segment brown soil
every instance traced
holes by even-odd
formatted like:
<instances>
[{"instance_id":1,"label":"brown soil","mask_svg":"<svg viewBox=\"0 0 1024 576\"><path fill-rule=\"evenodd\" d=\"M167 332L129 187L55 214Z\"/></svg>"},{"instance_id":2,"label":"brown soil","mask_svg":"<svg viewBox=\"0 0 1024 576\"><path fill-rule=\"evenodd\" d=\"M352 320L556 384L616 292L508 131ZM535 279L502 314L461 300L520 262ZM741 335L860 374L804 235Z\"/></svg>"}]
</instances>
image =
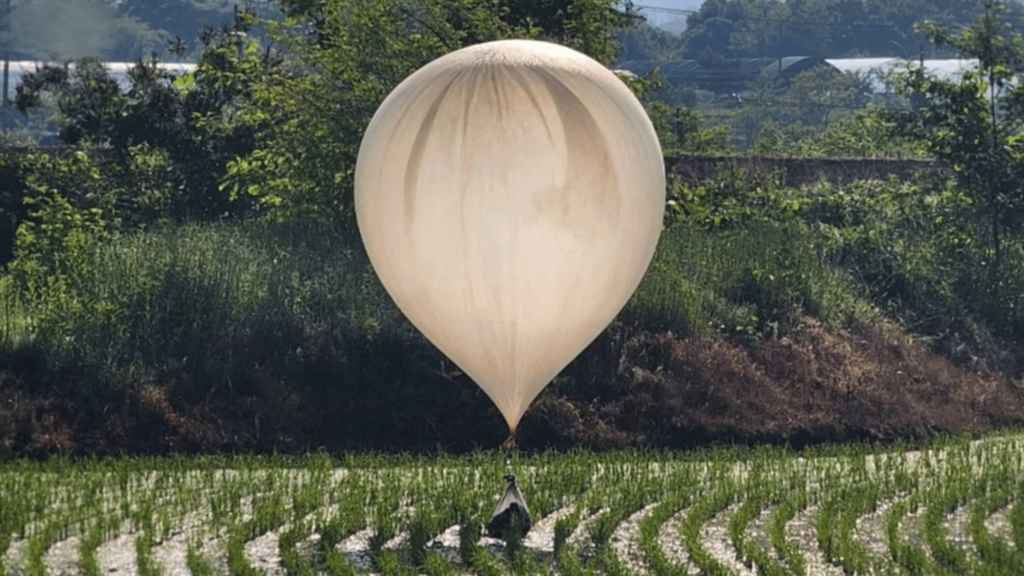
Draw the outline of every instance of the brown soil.
<instances>
[{"instance_id":1,"label":"brown soil","mask_svg":"<svg viewBox=\"0 0 1024 576\"><path fill-rule=\"evenodd\" d=\"M919 345L893 327L877 324L837 331L811 318L803 318L794 334L749 347L716 338L678 338L671 334L636 334L621 347L621 356L612 358L590 355L594 362L605 359L605 369L620 372L613 386L588 394L587 386L579 384L545 393L525 420L522 429L556 437L559 444L600 448L634 446L686 447L711 443L773 443L797 446L854 441L922 440L944 434L977 434L1024 422L1024 391L1003 375L959 367Z\"/></svg>"},{"instance_id":2,"label":"brown soil","mask_svg":"<svg viewBox=\"0 0 1024 576\"><path fill-rule=\"evenodd\" d=\"M626 447L685 448L716 443L805 445L857 441L921 440L944 434L978 434L1024 423L1024 390L1003 374L955 366L889 325L873 324L839 330L805 317L789 335L752 345L712 336L682 338L669 333L656 334L617 327L605 332L542 393L519 427L524 450L581 446L599 450ZM439 365L436 349L407 346L401 356L370 369L394 373L384 389L339 388L329 397L260 375L248 396L187 395L181 385L150 383L110 395L99 403L80 387L37 386L9 368L0 372L0 457L75 454L142 454L216 452L301 452L312 450L461 451L496 447L503 436L503 422L487 398L467 378Z\"/></svg>"}]
</instances>

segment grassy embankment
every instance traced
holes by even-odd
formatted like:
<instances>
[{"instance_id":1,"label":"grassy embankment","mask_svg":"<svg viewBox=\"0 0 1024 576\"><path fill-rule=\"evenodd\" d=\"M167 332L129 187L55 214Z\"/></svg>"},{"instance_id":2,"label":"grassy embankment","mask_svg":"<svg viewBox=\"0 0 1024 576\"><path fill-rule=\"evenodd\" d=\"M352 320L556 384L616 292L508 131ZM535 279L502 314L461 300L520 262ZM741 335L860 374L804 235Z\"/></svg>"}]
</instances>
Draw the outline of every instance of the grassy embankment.
<instances>
[{"instance_id":1,"label":"grassy embankment","mask_svg":"<svg viewBox=\"0 0 1024 576\"><path fill-rule=\"evenodd\" d=\"M923 439L942 433L979 433L1024 421L1017 363L1024 320L1024 240L1006 238L998 292L989 288L983 239L974 232L969 205L941 181L824 183L786 189L770 178L729 173L701 187L673 186L670 212L654 264L620 317L544 392L521 426L524 448L579 445L602 449L637 445L682 447L711 442L807 444L856 440ZM76 246L65 275L24 286L17 275L0 279L0 455L18 454L305 450L322 446L334 450L466 450L498 443L504 427L486 396L406 323L375 279L357 240L334 229L248 221L242 224L171 226Z\"/></svg>"}]
</instances>

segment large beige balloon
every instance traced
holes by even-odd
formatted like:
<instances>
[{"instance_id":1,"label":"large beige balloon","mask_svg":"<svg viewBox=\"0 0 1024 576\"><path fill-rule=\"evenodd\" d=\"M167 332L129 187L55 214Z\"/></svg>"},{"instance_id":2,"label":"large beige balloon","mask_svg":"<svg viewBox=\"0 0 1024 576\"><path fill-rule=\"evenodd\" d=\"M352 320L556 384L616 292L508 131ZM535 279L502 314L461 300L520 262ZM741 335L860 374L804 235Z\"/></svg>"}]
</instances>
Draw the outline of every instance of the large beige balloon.
<instances>
[{"instance_id":1,"label":"large beige balloon","mask_svg":"<svg viewBox=\"0 0 1024 576\"><path fill-rule=\"evenodd\" d=\"M486 392L502 412L513 434L523 413L542 388L608 325L637 287L652 258L661 227L665 195L664 163L657 136L642 106L621 80L594 60L571 49L547 42L511 40L475 45L441 57L412 74L389 95L374 116L362 140L355 173L355 205L360 232L371 261L385 288L413 324Z\"/></svg>"}]
</instances>

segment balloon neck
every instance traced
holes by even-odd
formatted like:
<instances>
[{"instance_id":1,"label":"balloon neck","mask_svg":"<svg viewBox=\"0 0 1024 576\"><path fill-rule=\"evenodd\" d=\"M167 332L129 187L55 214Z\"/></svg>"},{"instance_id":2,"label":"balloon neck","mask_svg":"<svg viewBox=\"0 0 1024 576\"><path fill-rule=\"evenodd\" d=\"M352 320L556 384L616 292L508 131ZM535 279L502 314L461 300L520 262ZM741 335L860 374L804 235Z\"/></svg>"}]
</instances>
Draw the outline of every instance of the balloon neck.
<instances>
[{"instance_id":1,"label":"balloon neck","mask_svg":"<svg viewBox=\"0 0 1024 576\"><path fill-rule=\"evenodd\" d=\"M515 433L513 430L509 437L502 443L501 447L505 454L507 464L511 465L513 457L517 449L517 442Z\"/></svg>"}]
</instances>

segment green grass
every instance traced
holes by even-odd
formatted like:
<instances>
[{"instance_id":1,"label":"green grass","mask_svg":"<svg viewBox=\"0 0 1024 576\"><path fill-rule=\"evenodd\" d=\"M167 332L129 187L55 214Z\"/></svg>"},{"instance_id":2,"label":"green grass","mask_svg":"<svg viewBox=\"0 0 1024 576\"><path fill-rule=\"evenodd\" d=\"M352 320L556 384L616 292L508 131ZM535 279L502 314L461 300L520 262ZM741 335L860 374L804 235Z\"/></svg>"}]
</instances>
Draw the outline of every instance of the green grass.
<instances>
[{"instance_id":1,"label":"green grass","mask_svg":"<svg viewBox=\"0 0 1024 576\"><path fill-rule=\"evenodd\" d=\"M359 567L337 545L365 527L372 531L370 555L376 570L384 574L454 574L468 566L481 574L631 574L638 560L647 572L660 575L685 574L685 567L662 546L660 538L677 539L702 573L732 574L728 561L708 547L701 535L710 521L725 525L735 559L762 574L804 573L808 554L816 554L852 575L876 572L1001 574L1021 560L1018 543L1023 528L1021 436L1006 436L973 443L947 439L914 452L905 447L878 450L870 446L833 447L797 454L776 450L717 449L692 452L544 453L518 459L512 466L529 501L533 496L535 522L561 509L567 510L554 525L554 554L522 546L516 554L489 551L476 537L503 488L506 464L499 455L479 453L457 458L354 456L333 460L321 454L304 457L218 457L11 461L0 464L5 503L18 502L0 516L2 532L23 551L4 571L46 574L46 554L56 542L77 535L82 573L101 573L95 553L101 544L124 533L133 537L140 573L160 574L152 551L190 517L188 567L194 574L213 574L219 561L233 574L259 574L245 553L246 543L269 531L276 531L282 565L292 574L356 574ZM817 544L812 550L786 538L785 524L809 505L816 506ZM875 535L889 550L880 556L868 551L856 523L874 513L885 532ZM617 537L626 520L646 507L633 536L640 558L621 557ZM450 526L461 526L462 541L445 556L433 540ZM956 541L948 517L959 509L967 518L964 534L972 546ZM921 509L921 533L908 534L907 513ZM222 541L223 557L203 555L204 542ZM765 534L753 534L753 520L764 514ZM994 532L986 523L998 512L1006 521ZM682 513L678 531L666 530L668 520Z\"/></svg>"},{"instance_id":2,"label":"green grass","mask_svg":"<svg viewBox=\"0 0 1024 576\"><path fill-rule=\"evenodd\" d=\"M53 372L29 376L58 378L61 367L76 372L76 379L57 386L102 410L110 398L149 382L182 382L193 401L215 390L242 393L266 379L288 382L320 382L318 369L343 373L351 363L363 371L363 381L376 375L374 358L358 358L370 342L419 339L377 280L361 247L334 230L306 225L247 222L242 224L169 226L84 244L65 257L74 265L62 275L34 268L0 277L0 359L18 368L21 357L36 358ZM706 331L756 335L777 334L800 308L820 317L839 321L855 311L861 290L843 272L820 261L805 245L815 242L803 227L795 223L765 223L746 229L711 231L678 223L663 234L652 267L621 315L622 320L640 323L651 330L668 328L682 334Z\"/></svg>"},{"instance_id":3,"label":"green grass","mask_svg":"<svg viewBox=\"0 0 1024 576\"><path fill-rule=\"evenodd\" d=\"M323 340L406 334L409 327L375 277L362 250L334 230L306 226L249 222L239 225L193 225L160 228L82 246L73 256L74 268L65 275L19 273L0 280L0 344L10 351L29 344L44 350L49 361L92 366L101 381L112 386L183 375L198 382L216 382L224 377L216 371L258 363L268 372L280 371L302 359L293 354ZM762 333L780 329L797 308L826 319L839 321L856 311L862 290L840 270L822 262L808 247L816 241L799 223L763 223L743 229L711 231L678 223L663 234L652 266L621 318L641 322L651 329L670 328L683 333L713 331Z\"/></svg>"}]
</instances>

